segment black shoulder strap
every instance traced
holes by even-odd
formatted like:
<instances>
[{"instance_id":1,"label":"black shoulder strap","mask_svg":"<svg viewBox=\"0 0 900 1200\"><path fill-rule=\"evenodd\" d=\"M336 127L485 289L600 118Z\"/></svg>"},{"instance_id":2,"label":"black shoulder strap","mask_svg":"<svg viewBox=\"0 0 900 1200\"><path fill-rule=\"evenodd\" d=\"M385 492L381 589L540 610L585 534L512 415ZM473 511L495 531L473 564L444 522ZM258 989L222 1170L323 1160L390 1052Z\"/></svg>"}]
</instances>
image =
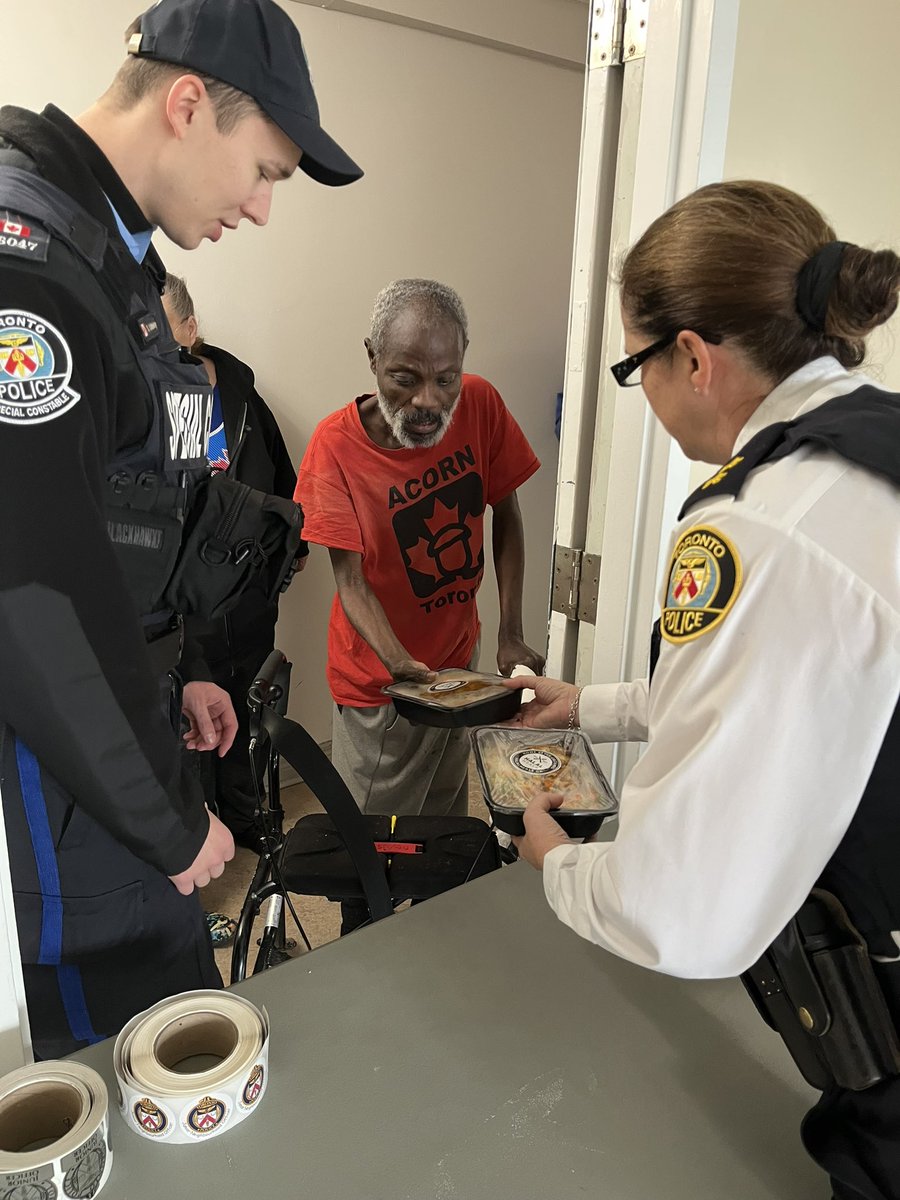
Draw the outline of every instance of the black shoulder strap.
<instances>
[{"instance_id":1,"label":"black shoulder strap","mask_svg":"<svg viewBox=\"0 0 900 1200\"><path fill-rule=\"evenodd\" d=\"M124 244L110 238L109 232L100 222L57 186L34 172L0 163L0 208L7 207L40 223L90 267L100 287L113 306L117 318L129 327L133 339L142 350L149 342L141 331L146 326L148 280L158 296L163 290L166 270L153 245L148 248L143 267L137 264Z\"/></svg>"},{"instance_id":2,"label":"black shoulder strap","mask_svg":"<svg viewBox=\"0 0 900 1200\"><path fill-rule=\"evenodd\" d=\"M96 273L102 269L108 241L108 230L64 192L38 174L17 167L0 165L0 205L10 208L36 220L79 255Z\"/></svg>"},{"instance_id":3,"label":"black shoulder strap","mask_svg":"<svg viewBox=\"0 0 900 1200\"><path fill-rule=\"evenodd\" d=\"M700 500L716 495L739 495L750 473L764 462L776 461L789 455L806 443L826 449L900 486L900 397L866 384L847 394L833 399L792 421L776 423L760 431L723 467L689 496L679 513L679 520Z\"/></svg>"},{"instance_id":4,"label":"black shoulder strap","mask_svg":"<svg viewBox=\"0 0 900 1200\"><path fill-rule=\"evenodd\" d=\"M383 863L367 833L364 819L345 782L319 746L302 726L280 715L264 703L260 711L260 721L276 750L298 773L331 817L357 871L373 921L394 913Z\"/></svg>"}]
</instances>

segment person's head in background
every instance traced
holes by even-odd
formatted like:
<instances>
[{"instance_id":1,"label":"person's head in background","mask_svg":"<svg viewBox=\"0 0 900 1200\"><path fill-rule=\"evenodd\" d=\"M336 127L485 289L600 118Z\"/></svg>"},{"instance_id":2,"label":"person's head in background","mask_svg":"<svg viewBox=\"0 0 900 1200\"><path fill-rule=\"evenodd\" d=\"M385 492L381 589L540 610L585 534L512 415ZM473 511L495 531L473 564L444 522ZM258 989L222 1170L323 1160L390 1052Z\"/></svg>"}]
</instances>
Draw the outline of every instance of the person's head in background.
<instances>
[{"instance_id":1,"label":"person's head in background","mask_svg":"<svg viewBox=\"0 0 900 1200\"><path fill-rule=\"evenodd\" d=\"M403 279L391 283L376 296L369 337L365 341L370 367L377 380L377 402L384 426L399 448L423 449L436 445L448 430L461 392L463 361L468 342L468 323L463 303L454 289L433 280Z\"/></svg>"},{"instance_id":2,"label":"person's head in background","mask_svg":"<svg viewBox=\"0 0 900 1200\"><path fill-rule=\"evenodd\" d=\"M835 231L813 205L796 193L774 184L754 181L733 181L709 185L687 196L658 218L625 256L620 279L626 353L633 355L657 346L639 367L639 380L655 414L689 457L719 464L732 456L736 438L756 408L778 384L813 360L831 355L848 370L864 362L867 335L895 313L900 285L900 258L890 250L875 251L836 241Z\"/></svg>"},{"instance_id":3,"label":"person's head in background","mask_svg":"<svg viewBox=\"0 0 900 1200\"><path fill-rule=\"evenodd\" d=\"M162 300L163 306L175 339L181 346L195 355L199 355L203 344L193 302L184 279L167 272Z\"/></svg>"},{"instance_id":4,"label":"person's head in background","mask_svg":"<svg viewBox=\"0 0 900 1200\"><path fill-rule=\"evenodd\" d=\"M323 130L299 33L287 13L271 0L161 0L136 19L126 32L128 56L104 96L77 121L108 156L151 225L158 226L179 246L192 250L205 238L214 241L246 219L257 225L267 224L275 182L288 178L298 166L314 180L337 187L359 178L363 172Z\"/></svg>"}]
</instances>

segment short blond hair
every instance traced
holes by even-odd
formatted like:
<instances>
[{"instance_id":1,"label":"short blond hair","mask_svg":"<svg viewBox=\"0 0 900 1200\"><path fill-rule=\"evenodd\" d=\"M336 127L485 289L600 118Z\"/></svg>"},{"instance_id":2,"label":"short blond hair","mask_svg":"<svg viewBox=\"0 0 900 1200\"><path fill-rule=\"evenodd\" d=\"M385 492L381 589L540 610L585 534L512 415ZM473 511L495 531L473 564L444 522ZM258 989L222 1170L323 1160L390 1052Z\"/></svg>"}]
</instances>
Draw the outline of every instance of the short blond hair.
<instances>
[{"instance_id":1,"label":"short blond hair","mask_svg":"<svg viewBox=\"0 0 900 1200\"><path fill-rule=\"evenodd\" d=\"M256 114L269 119L254 99L246 93L214 77L178 64L129 54L114 78L108 94L122 111L130 110L145 97L185 74L193 74L202 81L215 111L217 129L224 134L230 134L244 118ZM126 44L141 31L142 16L137 16L125 31Z\"/></svg>"}]
</instances>

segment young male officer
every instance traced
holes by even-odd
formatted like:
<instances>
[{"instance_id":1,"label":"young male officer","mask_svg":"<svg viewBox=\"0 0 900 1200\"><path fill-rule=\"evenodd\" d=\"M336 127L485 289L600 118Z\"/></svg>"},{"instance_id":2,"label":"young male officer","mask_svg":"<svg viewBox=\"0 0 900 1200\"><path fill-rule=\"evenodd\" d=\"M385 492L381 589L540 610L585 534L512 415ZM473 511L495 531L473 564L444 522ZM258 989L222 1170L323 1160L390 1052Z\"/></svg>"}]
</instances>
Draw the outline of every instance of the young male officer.
<instances>
[{"instance_id":1,"label":"young male officer","mask_svg":"<svg viewBox=\"0 0 900 1200\"><path fill-rule=\"evenodd\" d=\"M305 55L294 23L272 0L160 0L129 29L129 57L100 101L74 121L50 105L41 115L10 107L0 110L0 488L7 517L0 527L0 775L29 1015L37 1056L57 1056L114 1033L135 1013L174 991L220 985L195 889L220 874L234 850L230 833L204 807L197 786L179 775L179 744L164 710L169 702L167 673L180 659L177 601L164 598L196 481L204 471L210 388L200 367L182 361L160 307L163 266L149 243L155 226L187 250L243 221L266 224L274 184L299 168L318 182L337 186L360 178L361 170L322 129ZM225 751L233 736L233 710L220 690L199 681L185 690L192 742Z\"/></svg>"}]
</instances>

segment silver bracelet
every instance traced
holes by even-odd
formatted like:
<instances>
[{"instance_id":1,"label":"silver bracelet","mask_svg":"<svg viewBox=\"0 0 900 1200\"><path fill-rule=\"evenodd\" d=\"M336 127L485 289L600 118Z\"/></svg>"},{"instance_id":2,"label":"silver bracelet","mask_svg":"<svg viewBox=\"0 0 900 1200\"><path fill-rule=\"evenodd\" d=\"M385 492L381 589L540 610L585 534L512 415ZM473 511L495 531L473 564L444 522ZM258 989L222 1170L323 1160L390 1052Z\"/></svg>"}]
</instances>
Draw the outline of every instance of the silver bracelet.
<instances>
[{"instance_id":1,"label":"silver bracelet","mask_svg":"<svg viewBox=\"0 0 900 1200\"><path fill-rule=\"evenodd\" d=\"M580 698L583 688L578 688L569 710L567 729L571 730L575 729L578 719Z\"/></svg>"}]
</instances>

